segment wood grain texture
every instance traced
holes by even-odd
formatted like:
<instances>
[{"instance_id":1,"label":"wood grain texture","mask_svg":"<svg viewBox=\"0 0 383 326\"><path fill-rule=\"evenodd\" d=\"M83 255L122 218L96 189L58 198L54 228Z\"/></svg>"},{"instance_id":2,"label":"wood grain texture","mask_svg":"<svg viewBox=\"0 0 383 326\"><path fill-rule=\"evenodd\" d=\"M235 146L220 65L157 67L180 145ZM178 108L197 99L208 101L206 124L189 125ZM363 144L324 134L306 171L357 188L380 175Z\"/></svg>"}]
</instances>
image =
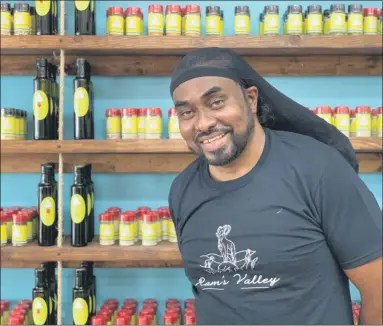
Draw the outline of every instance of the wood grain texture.
<instances>
[{"instance_id":1,"label":"wood grain texture","mask_svg":"<svg viewBox=\"0 0 383 326\"><path fill-rule=\"evenodd\" d=\"M382 153L358 153L356 154L359 165L359 172L362 173L380 173L383 171L382 164L383 166L382 158L383 160Z\"/></svg>"},{"instance_id":2,"label":"wood grain texture","mask_svg":"<svg viewBox=\"0 0 383 326\"><path fill-rule=\"evenodd\" d=\"M382 138L374 137L351 137L350 140L355 151L358 152L382 152Z\"/></svg>"},{"instance_id":3,"label":"wood grain texture","mask_svg":"<svg viewBox=\"0 0 383 326\"><path fill-rule=\"evenodd\" d=\"M56 169L58 169L58 154L1 154L1 173L40 173L40 166L45 163L52 162L56 164Z\"/></svg>"}]
</instances>

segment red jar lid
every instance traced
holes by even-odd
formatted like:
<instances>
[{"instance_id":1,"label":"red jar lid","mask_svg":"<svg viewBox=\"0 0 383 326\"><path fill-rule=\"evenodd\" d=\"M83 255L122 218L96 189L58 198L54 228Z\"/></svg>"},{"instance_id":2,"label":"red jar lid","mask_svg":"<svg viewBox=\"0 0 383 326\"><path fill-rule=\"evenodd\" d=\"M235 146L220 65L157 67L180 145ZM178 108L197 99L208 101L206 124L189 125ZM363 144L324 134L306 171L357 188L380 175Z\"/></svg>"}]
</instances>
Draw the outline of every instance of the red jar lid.
<instances>
[{"instance_id":1,"label":"red jar lid","mask_svg":"<svg viewBox=\"0 0 383 326\"><path fill-rule=\"evenodd\" d=\"M147 308L153 309L155 313L156 311L157 313L157 304L155 303L144 303L143 306L144 309Z\"/></svg>"},{"instance_id":2,"label":"red jar lid","mask_svg":"<svg viewBox=\"0 0 383 326\"><path fill-rule=\"evenodd\" d=\"M112 221L114 220L114 216L111 214L107 212L103 213L99 215L99 220L102 221Z\"/></svg>"},{"instance_id":3,"label":"red jar lid","mask_svg":"<svg viewBox=\"0 0 383 326\"><path fill-rule=\"evenodd\" d=\"M364 11L364 15L377 15L378 13L378 9L376 8L364 8L363 13Z\"/></svg>"},{"instance_id":4,"label":"red jar lid","mask_svg":"<svg viewBox=\"0 0 383 326\"><path fill-rule=\"evenodd\" d=\"M14 207L9 208L13 210L19 211L23 209L23 207L19 206L12 206Z\"/></svg>"},{"instance_id":5,"label":"red jar lid","mask_svg":"<svg viewBox=\"0 0 383 326\"><path fill-rule=\"evenodd\" d=\"M357 113L362 114L371 113L371 109L370 106L359 106L355 108L356 115L357 114L359 114Z\"/></svg>"},{"instance_id":6,"label":"red jar lid","mask_svg":"<svg viewBox=\"0 0 383 326\"><path fill-rule=\"evenodd\" d=\"M178 316L170 313L165 313L163 317L163 324L167 325L171 325L176 323L178 318Z\"/></svg>"},{"instance_id":7,"label":"red jar lid","mask_svg":"<svg viewBox=\"0 0 383 326\"><path fill-rule=\"evenodd\" d=\"M8 310L9 308L9 301L5 300L0 300L0 305L3 306L4 310Z\"/></svg>"},{"instance_id":8,"label":"red jar lid","mask_svg":"<svg viewBox=\"0 0 383 326\"><path fill-rule=\"evenodd\" d=\"M142 214L146 213L152 210L151 209L151 208L147 206L140 206L142 207L138 207L136 211L139 216L142 216ZM154 300L153 302L157 303L158 302L154 299L145 299L148 300ZM144 303L146 302L144 299ZM147 301L150 302L152 301Z\"/></svg>"},{"instance_id":9,"label":"red jar lid","mask_svg":"<svg viewBox=\"0 0 383 326\"><path fill-rule=\"evenodd\" d=\"M21 304L28 304L30 308L32 305L32 300L25 299L27 300L22 300L18 303Z\"/></svg>"},{"instance_id":10,"label":"red jar lid","mask_svg":"<svg viewBox=\"0 0 383 326\"><path fill-rule=\"evenodd\" d=\"M97 316L93 316L91 321L92 323L92 325L106 325L107 322L104 316L100 315L95 315Z\"/></svg>"},{"instance_id":11,"label":"red jar lid","mask_svg":"<svg viewBox=\"0 0 383 326\"><path fill-rule=\"evenodd\" d=\"M24 323L24 316L18 315L13 315L9 317L8 321L8 325L23 325Z\"/></svg>"},{"instance_id":12,"label":"red jar lid","mask_svg":"<svg viewBox=\"0 0 383 326\"><path fill-rule=\"evenodd\" d=\"M135 304L133 305L137 306L137 300L133 299L132 299L128 298L130 299L125 299L123 303L125 304L123 305L128 304Z\"/></svg>"},{"instance_id":13,"label":"red jar lid","mask_svg":"<svg viewBox=\"0 0 383 326\"><path fill-rule=\"evenodd\" d=\"M120 116L121 115L121 111L118 109L107 109L106 112L106 117L116 116Z\"/></svg>"},{"instance_id":14,"label":"red jar lid","mask_svg":"<svg viewBox=\"0 0 383 326\"><path fill-rule=\"evenodd\" d=\"M157 210L158 213L160 217L169 217L170 219L170 212L168 207L159 207Z\"/></svg>"},{"instance_id":15,"label":"red jar lid","mask_svg":"<svg viewBox=\"0 0 383 326\"><path fill-rule=\"evenodd\" d=\"M156 310L151 307L143 307L143 308L140 312L140 314L144 315L148 315L153 316L156 311Z\"/></svg>"},{"instance_id":16,"label":"red jar lid","mask_svg":"<svg viewBox=\"0 0 383 326\"><path fill-rule=\"evenodd\" d=\"M133 314L131 312L127 310L121 309L122 310L118 311L117 316L122 316L129 317Z\"/></svg>"},{"instance_id":17,"label":"red jar lid","mask_svg":"<svg viewBox=\"0 0 383 326\"><path fill-rule=\"evenodd\" d=\"M186 7L186 11L187 15L189 13L200 13L200 6L198 5L187 5Z\"/></svg>"},{"instance_id":18,"label":"red jar lid","mask_svg":"<svg viewBox=\"0 0 383 326\"><path fill-rule=\"evenodd\" d=\"M142 215L142 220L145 222L156 222L157 220L157 214L155 212L151 211L149 212L147 212Z\"/></svg>"},{"instance_id":19,"label":"red jar lid","mask_svg":"<svg viewBox=\"0 0 383 326\"><path fill-rule=\"evenodd\" d=\"M113 312L111 312L108 310L100 309L98 313L96 314L99 316L101 316L105 319L103 320L109 321L111 318L111 316ZM104 326L106 324L105 322Z\"/></svg>"},{"instance_id":20,"label":"red jar lid","mask_svg":"<svg viewBox=\"0 0 383 326\"><path fill-rule=\"evenodd\" d=\"M316 114L331 114L332 112L331 107L329 106L317 106L315 110L316 112Z\"/></svg>"},{"instance_id":21,"label":"red jar lid","mask_svg":"<svg viewBox=\"0 0 383 326\"><path fill-rule=\"evenodd\" d=\"M175 303L168 303L166 306L167 309L174 309L181 310L181 308L179 304Z\"/></svg>"},{"instance_id":22,"label":"red jar lid","mask_svg":"<svg viewBox=\"0 0 383 326\"><path fill-rule=\"evenodd\" d=\"M172 303L179 304L180 302L178 299L174 298L169 298L166 300L166 304L168 303ZM158 209L163 209L165 208L166 210L166 207L161 207Z\"/></svg>"},{"instance_id":23,"label":"red jar lid","mask_svg":"<svg viewBox=\"0 0 383 326\"><path fill-rule=\"evenodd\" d=\"M119 207L111 207L107 209L107 212L116 212L121 213L121 208ZM115 301L117 303L119 302L115 299L108 299L107 301L104 302L109 302L108 300L112 300L113 300L113 302Z\"/></svg>"},{"instance_id":24,"label":"red jar lid","mask_svg":"<svg viewBox=\"0 0 383 326\"><path fill-rule=\"evenodd\" d=\"M378 115L379 114L383 114L382 111L383 110L382 107L379 107L375 109L375 114Z\"/></svg>"},{"instance_id":25,"label":"red jar lid","mask_svg":"<svg viewBox=\"0 0 383 326\"><path fill-rule=\"evenodd\" d=\"M123 15L124 13L124 12L123 8L115 6L116 7L112 7L108 8L107 13L109 15L119 15L117 14Z\"/></svg>"},{"instance_id":26,"label":"red jar lid","mask_svg":"<svg viewBox=\"0 0 383 326\"><path fill-rule=\"evenodd\" d=\"M149 5L148 12L151 13L163 13L163 6L159 4L151 4L153 5Z\"/></svg>"},{"instance_id":27,"label":"red jar lid","mask_svg":"<svg viewBox=\"0 0 383 326\"><path fill-rule=\"evenodd\" d=\"M134 16L132 15L141 16L142 14L141 9L138 7L128 7L125 12L125 15L128 16Z\"/></svg>"},{"instance_id":28,"label":"red jar lid","mask_svg":"<svg viewBox=\"0 0 383 326\"><path fill-rule=\"evenodd\" d=\"M136 307L132 306L126 306L124 305L121 309L120 311L124 311L130 314L131 315L135 314L136 310Z\"/></svg>"},{"instance_id":29,"label":"red jar lid","mask_svg":"<svg viewBox=\"0 0 383 326\"><path fill-rule=\"evenodd\" d=\"M157 305L157 300L153 298L147 298L145 299L144 299L143 303L156 303ZM143 208L147 209L147 208L151 209L150 208L146 206L141 206L143 207L139 207L138 209Z\"/></svg>"},{"instance_id":30,"label":"red jar lid","mask_svg":"<svg viewBox=\"0 0 383 326\"><path fill-rule=\"evenodd\" d=\"M350 111L348 106L337 106L336 108L335 106L334 112L335 110L335 114L349 114L349 110Z\"/></svg>"},{"instance_id":31,"label":"red jar lid","mask_svg":"<svg viewBox=\"0 0 383 326\"><path fill-rule=\"evenodd\" d=\"M161 116L162 118L162 112L160 108L148 108L147 111L147 115L152 116Z\"/></svg>"},{"instance_id":32,"label":"red jar lid","mask_svg":"<svg viewBox=\"0 0 383 326\"><path fill-rule=\"evenodd\" d=\"M177 116L177 112L175 108L169 108L168 113L169 118L171 116Z\"/></svg>"},{"instance_id":33,"label":"red jar lid","mask_svg":"<svg viewBox=\"0 0 383 326\"><path fill-rule=\"evenodd\" d=\"M177 13L181 14L181 6L176 4L172 4L174 5L167 5L166 7L166 11L167 15L169 13Z\"/></svg>"},{"instance_id":34,"label":"red jar lid","mask_svg":"<svg viewBox=\"0 0 383 326\"><path fill-rule=\"evenodd\" d=\"M141 313L138 317L138 325L151 325L152 323L152 316L148 315L141 315Z\"/></svg>"},{"instance_id":35,"label":"red jar lid","mask_svg":"<svg viewBox=\"0 0 383 326\"><path fill-rule=\"evenodd\" d=\"M382 17L383 15L383 8L381 8L379 12L379 16Z\"/></svg>"},{"instance_id":36,"label":"red jar lid","mask_svg":"<svg viewBox=\"0 0 383 326\"><path fill-rule=\"evenodd\" d=\"M146 116L147 114L147 109L145 108L139 108L137 112L137 115L140 116Z\"/></svg>"},{"instance_id":37,"label":"red jar lid","mask_svg":"<svg viewBox=\"0 0 383 326\"><path fill-rule=\"evenodd\" d=\"M137 109L135 108L123 108L122 111L122 115L125 116L132 116L137 115Z\"/></svg>"},{"instance_id":38,"label":"red jar lid","mask_svg":"<svg viewBox=\"0 0 383 326\"><path fill-rule=\"evenodd\" d=\"M8 215L6 211L1 211L0 214L0 222L2 223L6 223L8 219Z\"/></svg>"},{"instance_id":39,"label":"red jar lid","mask_svg":"<svg viewBox=\"0 0 383 326\"><path fill-rule=\"evenodd\" d=\"M123 222L134 222L136 218L136 212L134 211L126 211L122 213L121 213L120 217L120 221Z\"/></svg>"},{"instance_id":40,"label":"red jar lid","mask_svg":"<svg viewBox=\"0 0 383 326\"><path fill-rule=\"evenodd\" d=\"M196 319L195 315L186 315L184 318L184 323L188 325L192 325L196 324Z\"/></svg>"},{"instance_id":41,"label":"red jar lid","mask_svg":"<svg viewBox=\"0 0 383 326\"><path fill-rule=\"evenodd\" d=\"M27 219L25 215L18 213L16 213L12 215L13 219L13 223L23 223L27 222Z\"/></svg>"}]
</instances>

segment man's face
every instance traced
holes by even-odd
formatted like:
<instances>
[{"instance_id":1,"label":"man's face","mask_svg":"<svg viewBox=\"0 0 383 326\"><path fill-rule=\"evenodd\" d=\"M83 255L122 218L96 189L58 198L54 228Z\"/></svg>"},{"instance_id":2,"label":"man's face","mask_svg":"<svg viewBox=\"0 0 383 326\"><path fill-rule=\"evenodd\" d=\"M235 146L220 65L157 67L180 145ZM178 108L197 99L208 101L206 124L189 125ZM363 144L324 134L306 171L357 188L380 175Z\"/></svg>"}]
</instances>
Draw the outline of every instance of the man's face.
<instances>
[{"instance_id":1,"label":"man's face","mask_svg":"<svg viewBox=\"0 0 383 326\"><path fill-rule=\"evenodd\" d=\"M176 88L173 94L174 103L178 114L180 131L182 136L187 143L188 147L198 155L204 156L208 161L210 165L222 166L231 162L237 158L245 148L254 131L254 120L249 102L245 98L240 86L233 81L229 79L221 77L201 77L187 81Z\"/></svg>"}]
</instances>

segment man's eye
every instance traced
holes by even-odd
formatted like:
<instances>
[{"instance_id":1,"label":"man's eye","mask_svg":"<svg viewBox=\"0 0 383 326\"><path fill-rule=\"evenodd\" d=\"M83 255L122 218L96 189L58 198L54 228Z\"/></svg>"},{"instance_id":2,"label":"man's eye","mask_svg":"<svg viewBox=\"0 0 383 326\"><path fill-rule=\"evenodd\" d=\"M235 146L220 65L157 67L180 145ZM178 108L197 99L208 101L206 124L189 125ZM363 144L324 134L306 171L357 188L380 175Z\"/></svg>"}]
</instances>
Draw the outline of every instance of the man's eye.
<instances>
[{"instance_id":1,"label":"man's eye","mask_svg":"<svg viewBox=\"0 0 383 326\"><path fill-rule=\"evenodd\" d=\"M192 117L193 112L191 111L182 111L184 112L180 112L182 113L180 114L182 118L186 119Z\"/></svg>"},{"instance_id":2,"label":"man's eye","mask_svg":"<svg viewBox=\"0 0 383 326\"><path fill-rule=\"evenodd\" d=\"M217 100L215 101L210 105L214 108L219 108L223 106L224 105L224 101L222 100Z\"/></svg>"}]
</instances>

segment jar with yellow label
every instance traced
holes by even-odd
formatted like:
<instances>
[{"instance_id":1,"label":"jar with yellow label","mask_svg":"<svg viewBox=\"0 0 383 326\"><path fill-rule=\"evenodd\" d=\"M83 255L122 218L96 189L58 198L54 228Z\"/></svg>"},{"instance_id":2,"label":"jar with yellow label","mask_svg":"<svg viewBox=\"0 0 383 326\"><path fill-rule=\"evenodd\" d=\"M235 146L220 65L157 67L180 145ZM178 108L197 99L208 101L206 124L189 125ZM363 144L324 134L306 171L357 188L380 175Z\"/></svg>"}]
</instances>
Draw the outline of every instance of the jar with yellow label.
<instances>
[{"instance_id":1,"label":"jar with yellow label","mask_svg":"<svg viewBox=\"0 0 383 326\"><path fill-rule=\"evenodd\" d=\"M31 35L36 35L36 11L34 6L30 6L30 13L31 21L30 19L31 29Z\"/></svg>"},{"instance_id":2,"label":"jar with yellow label","mask_svg":"<svg viewBox=\"0 0 383 326\"><path fill-rule=\"evenodd\" d=\"M282 17L283 23L283 35L287 35L287 19L288 15L286 10L283 15L283 19Z\"/></svg>"},{"instance_id":3,"label":"jar with yellow label","mask_svg":"<svg viewBox=\"0 0 383 326\"><path fill-rule=\"evenodd\" d=\"M276 5L267 5L269 6L265 6L264 10L263 27L263 35L275 35L273 36L279 35L280 24L279 21L279 7Z\"/></svg>"},{"instance_id":4,"label":"jar with yellow label","mask_svg":"<svg viewBox=\"0 0 383 326\"><path fill-rule=\"evenodd\" d=\"M315 110L314 111L315 114L323 119L330 124L332 124L332 111L330 107L328 106L317 106Z\"/></svg>"},{"instance_id":5,"label":"jar with yellow label","mask_svg":"<svg viewBox=\"0 0 383 326\"><path fill-rule=\"evenodd\" d=\"M148 35L151 36L162 36L164 33L164 19L163 6L158 4L151 4L153 5L149 5L148 12Z\"/></svg>"},{"instance_id":6,"label":"jar with yellow label","mask_svg":"<svg viewBox=\"0 0 383 326\"><path fill-rule=\"evenodd\" d=\"M140 139L145 139L146 123L147 112L147 108L141 108L137 109L137 138Z\"/></svg>"},{"instance_id":7,"label":"jar with yellow label","mask_svg":"<svg viewBox=\"0 0 383 326\"><path fill-rule=\"evenodd\" d=\"M200 36L201 34L201 15L200 6L198 5L188 5L186 6L185 27L185 36Z\"/></svg>"},{"instance_id":8,"label":"jar with yellow label","mask_svg":"<svg viewBox=\"0 0 383 326\"><path fill-rule=\"evenodd\" d=\"M142 217L142 245L145 246L152 246L157 244L157 215L155 212L151 211L150 212L144 213Z\"/></svg>"},{"instance_id":9,"label":"jar with yellow label","mask_svg":"<svg viewBox=\"0 0 383 326\"><path fill-rule=\"evenodd\" d=\"M348 106L336 106L334 112L334 123L335 127L347 137L350 137L350 111Z\"/></svg>"},{"instance_id":10,"label":"jar with yellow label","mask_svg":"<svg viewBox=\"0 0 383 326\"><path fill-rule=\"evenodd\" d=\"M31 33L31 19L30 15L29 4L25 3L17 3L15 4L14 13L14 35L30 35Z\"/></svg>"},{"instance_id":11,"label":"jar with yellow label","mask_svg":"<svg viewBox=\"0 0 383 326\"><path fill-rule=\"evenodd\" d=\"M217 36L221 35L221 11L219 6L207 6L206 9L206 35L209 36Z\"/></svg>"},{"instance_id":12,"label":"jar with yellow label","mask_svg":"<svg viewBox=\"0 0 383 326\"><path fill-rule=\"evenodd\" d=\"M286 31L288 35L301 35L303 32L303 25L302 6L300 5L289 5L288 8L287 26L287 30Z\"/></svg>"},{"instance_id":13,"label":"jar with yellow label","mask_svg":"<svg viewBox=\"0 0 383 326\"><path fill-rule=\"evenodd\" d=\"M162 133L162 112L160 108L148 108L147 110L147 114L145 124L145 139L161 139Z\"/></svg>"},{"instance_id":14,"label":"jar with yellow label","mask_svg":"<svg viewBox=\"0 0 383 326\"><path fill-rule=\"evenodd\" d=\"M345 9L345 5L343 4L334 4L330 6L330 19L329 34L334 35L345 35L347 31L346 16Z\"/></svg>"},{"instance_id":15,"label":"jar with yellow label","mask_svg":"<svg viewBox=\"0 0 383 326\"><path fill-rule=\"evenodd\" d=\"M179 121L176 109L174 108L170 108L168 111L168 131L169 139L182 139L182 138L179 127Z\"/></svg>"},{"instance_id":16,"label":"jar with yellow label","mask_svg":"<svg viewBox=\"0 0 383 326\"><path fill-rule=\"evenodd\" d=\"M307 28L306 33L310 35L318 35L323 34L323 24L322 7L319 5L311 5L308 7L307 24Z\"/></svg>"},{"instance_id":17,"label":"jar with yellow label","mask_svg":"<svg viewBox=\"0 0 383 326\"><path fill-rule=\"evenodd\" d=\"M177 236L175 226L173 221L171 217L169 216L167 216L168 224L168 241L174 243L178 242L177 241Z\"/></svg>"},{"instance_id":18,"label":"jar with yellow label","mask_svg":"<svg viewBox=\"0 0 383 326\"><path fill-rule=\"evenodd\" d=\"M185 29L186 13L186 7L181 7L181 35L185 35Z\"/></svg>"},{"instance_id":19,"label":"jar with yellow label","mask_svg":"<svg viewBox=\"0 0 383 326\"><path fill-rule=\"evenodd\" d=\"M375 109L376 128L376 136L382 138L383 128L383 123L382 114L383 110L382 107L379 107Z\"/></svg>"},{"instance_id":20,"label":"jar with yellow label","mask_svg":"<svg viewBox=\"0 0 383 326\"><path fill-rule=\"evenodd\" d=\"M114 233L116 242L119 236L119 226L120 222L121 208L117 207L110 207L106 212L111 214L113 215L114 227Z\"/></svg>"},{"instance_id":21,"label":"jar with yellow label","mask_svg":"<svg viewBox=\"0 0 383 326\"><path fill-rule=\"evenodd\" d=\"M125 18L126 16L125 23L125 34L130 36L134 36L141 35L142 24L141 19L141 9L138 7L128 7L125 12Z\"/></svg>"},{"instance_id":22,"label":"jar with yellow label","mask_svg":"<svg viewBox=\"0 0 383 326\"><path fill-rule=\"evenodd\" d=\"M166 31L166 35L171 36L181 36L182 26L181 7L178 5L167 5L166 8L166 23L165 27Z\"/></svg>"},{"instance_id":23,"label":"jar with yellow label","mask_svg":"<svg viewBox=\"0 0 383 326\"><path fill-rule=\"evenodd\" d=\"M123 8L119 7L109 7L107 11L107 35L124 35L125 31L125 19L124 15Z\"/></svg>"},{"instance_id":24,"label":"jar with yellow label","mask_svg":"<svg viewBox=\"0 0 383 326\"><path fill-rule=\"evenodd\" d=\"M157 210L161 224L161 228L162 230L161 235L161 239L164 240L168 240L168 218L170 218L170 215L168 207L159 207Z\"/></svg>"},{"instance_id":25,"label":"jar with yellow label","mask_svg":"<svg viewBox=\"0 0 383 326\"><path fill-rule=\"evenodd\" d=\"M21 137L20 136L20 130L22 122L21 111L22 110L16 109L15 110L15 140L20 140L23 138Z\"/></svg>"},{"instance_id":26,"label":"jar with yellow label","mask_svg":"<svg viewBox=\"0 0 383 326\"><path fill-rule=\"evenodd\" d=\"M138 207L136 213L137 231L137 240L142 240L142 227L143 215L151 211L151 208L146 206L140 206L142 207Z\"/></svg>"},{"instance_id":27,"label":"jar with yellow label","mask_svg":"<svg viewBox=\"0 0 383 326\"><path fill-rule=\"evenodd\" d=\"M348 34L353 35L358 35L363 34L363 6L359 4L353 4L348 6L348 11L347 28Z\"/></svg>"},{"instance_id":28,"label":"jar with yellow label","mask_svg":"<svg viewBox=\"0 0 383 326\"><path fill-rule=\"evenodd\" d=\"M363 30L365 35L377 35L378 33L378 13L377 8L364 8L364 19Z\"/></svg>"},{"instance_id":29,"label":"jar with yellow label","mask_svg":"<svg viewBox=\"0 0 383 326\"><path fill-rule=\"evenodd\" d=\"M24 215L27 221L27 240L28 242L32 242L33 238L33 224L32 217L29 213L28 211L23 211L19 213L25 214Z\"/></svg>"},{"instance_id":30,"label":"jar with yellow label","mask_svg":"<svg viewBox=\"0 0 383 326\"><path fill-rule=\"evenodd\" d=\"M355 112L354 110L350 110L350 137L355 137L356 133L355 122L356 124L355 116Z\"/></svg>"},{"instance_id":31,"label":"jar with yellow label","mask_svg":"<svg viewBox=\"0 0 383 326\"><path fill-rule=\"evenodd\" d=\"M329 35L330 33L330 10L326 9L323 12L323 34L325 35Z\"/></svg>"},{"instance_id":32,"label":"jar with yellow label","mask_svg":"<svg viewBox=\"0 0 383 326\"><path fill-rule=\"evenodd\" d=\"M126 211L121 214L120 218L119 231L119 244L122 246L129 246L134 244L135 242L135 231L136 215L135 211Z\"/></svg>"},{"instance_id":33,"label":"jar with yellow label","mask_svg":"<svg viewBox=\"0 0 383 326\"><path fill-rule=\"evenodd\" d=\"M12 241L13 223L13 213L16 213L12 211L7 211L7 232L8 242L11 243Z\"/></svg>"},{"instance_id":34,"label":"jar with yellow label","mask_svg":"<svg viewBox=\"0 0 383 326\"><path fill-rule=\"evenodd\" d=\"M9 108L1 108L1 140L15 140L16 136L16 113L15 109Z\"/></svg>"},{"instance_id":35,"label":"jar with yellow label","mask_svg":"<svg viewBox=\"0 0 383 326\"><path fill-rule=\"evenodd\" d=\"M262 11L259 16L259 35L262 36L264 35L264 14Z\"/></svg>"},{"instance_id":36,"label":"jar with yellow label","mask_svg":"<svg viewBox=\"0 0 383 326\"><path fill-rule=\"evenodd\" d=\"M121 138L125 140L128 139L136 139L137 137L137 129L138 125L137 120L137 112L138 110L134 108L123 108L121 111L122 115L121 120Z\"/></svg>"},{"instance_id":37,"label":"jar with yellow label","mask_svg":"<svg viewBox=\"0 0 383 326\"><path fill-rule=\"evenodd\" d=\"M220 35L223 36L224 34L224 12L222 9L220 13L221 25L221 31Z\"/></svg>"},{"instance_id":38,"label":"jar with yellow label","mask_svg":"<svg viewBox=\"0 0 383 326\"><path fill-rule=\"evenodd\" d=\"M106 111L106 139L112 139L116 140L117 139L121 139L121 111L118 109L109 109L107 110Z\"/></svg>"},{"instance_id":39,"label":"jar with yellow label","mask_svg":"<svg viewBox=\"0 0 383 326\"><path fill-rule=\"evenodd\" d=\"M99 239L100 245L112 245L115 243L114 226L114 217L112 213L106 212L104 213L99 215L100 222Z\"/></svg>"},{"instance_id":40,"label":"jar with yellow label","mask_svg":"<svg viewBox=\"0 0 383 326\"><path fill-rule=\"evenodd\" d=\"M12 245L15 246L23 246L27 244L27 218L24 214L15 213L13 216L12 237Z\"/></svg>"},{"instance_id":41,"label":"jar with yellow label","mask_svg":"<svg viewBox=\"0 0 383 326\"><path fill-rule=\"evenodd\" d=\"M371 137L371 108L368 106L357 106L355 110L356 129L355 134L356 137Z\"/></svg>"},{"instance_id":42,"label":"jar with yellow label","mask_svg":"<svg viewBox=\"0 0 383 326\"><path fill-rule=\"evenodd\" d=\"M250 35L251 26L250 17L250 8L247 6L236 6L235 9L234 31L235 36L242 35Z\"/></svg>"},{"instance_id":43,"label":"jar with yellow label","mask_svg":"<svg viewBox=\"0 0 383 326\"><path fill-rule=\"evenodd\" d=\"M3 246L7 245L8 240L7 227L7 216L6 212L2 211L0 213L0 245Z\"/></svg>"},{"instance_id":44,"label":"jar with yellow label","mask_svg":"<svg viewBox=\"0 0 383 326\"><path fill-rule=\"evenodd\" d=\"M9 3L1 3L0 6L1 17L0 24L0 30L1 30L0 34L3 35L11 35L11 8Z\"/></svg>"}]
</instances>

